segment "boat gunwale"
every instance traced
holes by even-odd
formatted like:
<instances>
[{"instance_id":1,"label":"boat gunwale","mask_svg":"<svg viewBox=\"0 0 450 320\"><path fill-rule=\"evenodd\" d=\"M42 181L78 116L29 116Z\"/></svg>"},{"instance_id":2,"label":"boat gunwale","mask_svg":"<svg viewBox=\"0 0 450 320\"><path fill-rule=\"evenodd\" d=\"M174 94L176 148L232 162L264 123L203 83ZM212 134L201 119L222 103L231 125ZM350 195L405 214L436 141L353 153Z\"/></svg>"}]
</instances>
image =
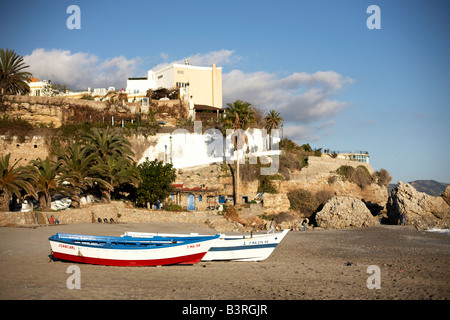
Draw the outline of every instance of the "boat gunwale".
<instances>
[{"instance_id":1,"label":"boat gunwale","mask_svg":"<svg viewBox=\"0 0 450 320\"><path fill-rule=\"evenodd\" d=\"M124 237L97 236L85 235L78 235L72 234L75 236L84 236L89 237L89 239L85 238L73 238L62 236L60 235L73 235L71 234L57 234L49 237L48 241L77 246L99 249L120 250L148 250L168 248L208 241L219 239L219 235L208 236L196 238L185 238L179 239L175 242L170 242L166 238L164 242L157 242L161 240L151 240L143 238L136 238L124 239ZM125 244L129 242L129 245ZM96 242L98 243L91 243Z\"/></svg>"}]
</instances>

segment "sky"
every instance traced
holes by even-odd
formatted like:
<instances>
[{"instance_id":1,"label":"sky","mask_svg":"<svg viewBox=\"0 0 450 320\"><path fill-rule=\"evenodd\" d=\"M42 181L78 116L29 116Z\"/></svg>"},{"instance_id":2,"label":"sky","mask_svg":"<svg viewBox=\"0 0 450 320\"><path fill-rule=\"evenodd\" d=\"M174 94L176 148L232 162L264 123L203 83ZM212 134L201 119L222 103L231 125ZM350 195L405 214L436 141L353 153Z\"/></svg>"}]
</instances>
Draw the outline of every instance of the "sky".
<instances>
[{"instance_id":1,"label":"sky","mask_svg":"<svg viewBox=\"0 0 450 320\"><path fill-rule=\"evenodd\" d=\"M9 48L23 56L34 76L67 85L73 90L101 87L125 88L127 77L145 76L148 69L188 59L192 65L210 66L214 63L223 69L223 104L243 100L264 111L277 110L284 119L284 135L299 144L309 143L312 147L335 150L363 150L369 152L371 165L376 170L387 169L393 178L392 183L431 179L450 184L450 125L450 1L442 0L354 0L202 1L113 1L78 1L74 0L6 1L0 2L0 48ZM67 9L74 4L80 9L78 20L75 11ZM80 29L67 27L70 26L79 21ZM367 10L374 4L379 10ZM371 28L378 22L380 28Z\"/></svg>"}]
</instances>

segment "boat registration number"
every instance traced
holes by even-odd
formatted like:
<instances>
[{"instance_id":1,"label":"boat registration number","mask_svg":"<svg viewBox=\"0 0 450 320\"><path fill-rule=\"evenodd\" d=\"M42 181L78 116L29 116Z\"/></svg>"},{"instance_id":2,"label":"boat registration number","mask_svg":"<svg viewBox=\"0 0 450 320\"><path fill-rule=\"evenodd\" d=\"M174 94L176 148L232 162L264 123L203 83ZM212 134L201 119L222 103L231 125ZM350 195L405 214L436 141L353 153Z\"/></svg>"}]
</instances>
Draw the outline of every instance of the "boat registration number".
<instances>
[{"instance_id":1,"label":"boat registration number","mask_svg":"<svg viewBox=\"0 0 450 320\"><path fill-rule=\"evenodd\" d=\"M63 244L59 244L59 247L69 249L73 249L74 251L75 247L71 245L69 245Z\"/></svg>"},{"instance_id":2,"label":"boat registration number","mask_svg":"<svg viewBox=\"0 0 450 320\"><path fill-rule=\"evenodd\" d=\"M267 240L261 240L259 241L248 241L244 242L244 245L256 245L263 244L267 244L270 242Z\"/></svg>"}]
</instances>

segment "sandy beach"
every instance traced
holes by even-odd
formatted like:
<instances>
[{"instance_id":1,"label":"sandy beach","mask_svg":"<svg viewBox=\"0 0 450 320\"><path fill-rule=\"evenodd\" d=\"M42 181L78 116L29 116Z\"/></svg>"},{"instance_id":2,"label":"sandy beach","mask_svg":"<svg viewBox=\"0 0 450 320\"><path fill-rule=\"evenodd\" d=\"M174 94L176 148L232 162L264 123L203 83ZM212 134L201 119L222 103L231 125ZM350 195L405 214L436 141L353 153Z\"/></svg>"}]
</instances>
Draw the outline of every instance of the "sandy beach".
<instances>
[{"instance_id":1,"label":"sandy beach","mask_svg":"<svg viewBox=\"0 0 450 320\"><path fill-rule=\"evenodd\" d=\"M310 231L291 231L267 260L260 262L203 262L193 265L180 265L156 267L113 267L79 264L81 275L81 289L67 289L67 279L72 275L66 272L72 263L51 260L48 237L59 232L118 236L126 231L181 232L196 232L215 235L216 231L201 224L158 223L125 224L79 224L31 227L0 227L0 299L117 299L220 300L224 299L241 300L303 300L330 299L395 300L418 299L446 300L450 298L450 235L420 231L404 226L379 226L370 228ZM373 273L367 273L368 266L378 266L380 271L380 289L369 289L366 282Z\"/></svg>"}]
</instances>

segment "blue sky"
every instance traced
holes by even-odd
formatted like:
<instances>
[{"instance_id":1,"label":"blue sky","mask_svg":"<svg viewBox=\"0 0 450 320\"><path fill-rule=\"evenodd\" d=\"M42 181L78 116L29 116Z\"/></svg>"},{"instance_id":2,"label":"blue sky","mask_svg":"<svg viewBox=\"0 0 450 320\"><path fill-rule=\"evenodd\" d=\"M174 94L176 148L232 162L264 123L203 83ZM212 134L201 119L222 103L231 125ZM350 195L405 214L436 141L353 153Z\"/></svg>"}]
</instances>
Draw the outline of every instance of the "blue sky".
<instances>
[{"instance_id":1,"label":"blue sky","mask_svg":"<svg viewBox=\"0 0 450 320\"><path fill-rule=\"evenodd\" d=\"M27 1L17 0L0 3L0 47L13 49L25 58L35 76L67 84L74 89L93 87L125 87L127 77L145 75L155 62L159 65L189 58L192 64L209 65L213 63L223 67L224 104L239 99L246 100L264 110L274 109L280 111L285 120L285 134L300 144L308 142L314 148L328 148L334 150L368 150L371 156L370 162L376 171L384 167L392 174L393 182L429 179L450 183L449 159L450 79L450 2L445 0L423 1L374 0L220 1L61 1ZM65 24L70 15L66 11L69 5L78 5L81 10L81 30L69 30ZM381 29L369 30L365 21L372 15L365 12L370 5L377 5L381 10Z\"/></svg>"}]
</instances>

